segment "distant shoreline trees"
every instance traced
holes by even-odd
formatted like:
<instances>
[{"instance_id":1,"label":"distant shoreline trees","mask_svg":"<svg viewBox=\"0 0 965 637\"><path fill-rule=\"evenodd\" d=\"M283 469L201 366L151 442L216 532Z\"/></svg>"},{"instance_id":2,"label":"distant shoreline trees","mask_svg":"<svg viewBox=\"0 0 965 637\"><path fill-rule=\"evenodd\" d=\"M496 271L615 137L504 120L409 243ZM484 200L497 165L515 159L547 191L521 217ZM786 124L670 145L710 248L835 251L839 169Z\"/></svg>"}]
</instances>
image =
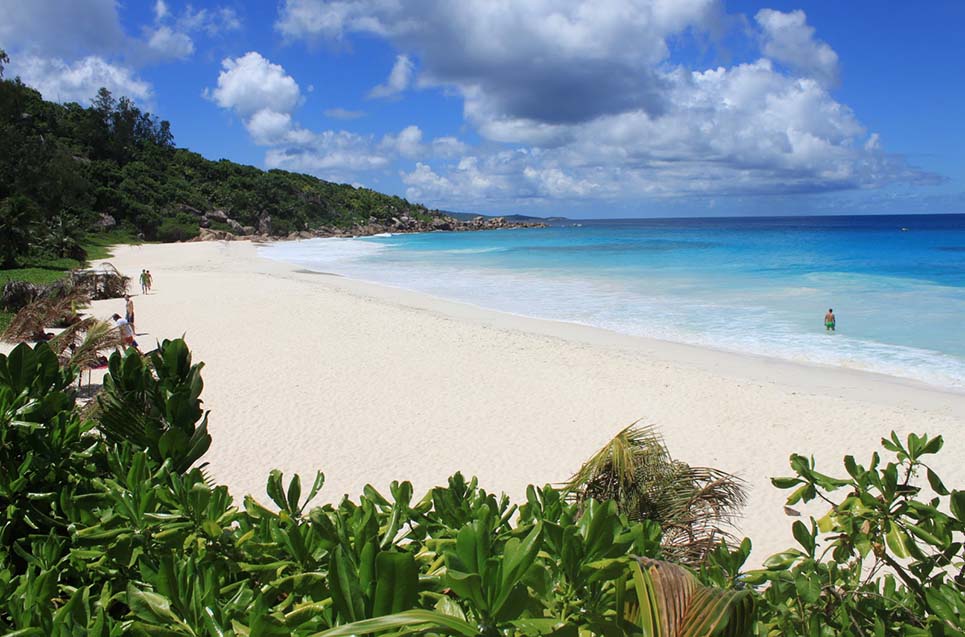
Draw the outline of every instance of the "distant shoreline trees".
<instances>
[{"instance_id":1,"label":"distant shoreline trees","mask_svg":"<svg viewBox=\"0 0 965 637\"><path fill-rule=\"evenodd\" d=\"M396 217L428 218L429 210L401 198L282 170L263 170L225 160L213 161L175 146L171 123L142 110L128 97L117 97L102 87L88 108L76 103L60 104L44 100L40 93L17 78L3 79L4 66L10 59L0 48L0 268L11 268L37 257L82 257L84 236L115 227L148 240L172 241L196 237L205 212L220 210L242 225L260 228L275 236L327 226L346 227L375 220L384 222Z\"/></svg>"}]
</instances>

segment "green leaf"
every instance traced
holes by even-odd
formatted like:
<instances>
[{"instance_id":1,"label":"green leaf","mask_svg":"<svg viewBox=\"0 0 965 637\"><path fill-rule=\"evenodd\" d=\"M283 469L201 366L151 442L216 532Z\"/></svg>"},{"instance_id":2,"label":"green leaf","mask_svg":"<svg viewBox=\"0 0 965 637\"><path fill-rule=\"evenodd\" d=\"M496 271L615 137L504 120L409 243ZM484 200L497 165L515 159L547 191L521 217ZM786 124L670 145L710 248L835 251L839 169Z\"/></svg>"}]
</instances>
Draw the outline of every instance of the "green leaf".
<instances>
[{"instance_id":1,"label":"green leaf","mask_svg":"<svg viewBox=\"0 0 965 637\"><path fill-rule=\"evenodd\" d=\"M364 620L340 626L308 636L311 637L346 637L371 633L377 633L409 626L423 626L425 630L437 629L467 637L476 637L478 631L476 627L469 623L435 611L423 610L411 610L377 618Z\"/></svg>"},{"instance_id":2,"label":"green leaf","mask_svg":"<svg viewBox=\"0 0 965 637\"><path fill-rule=\"evenodd\" d=\"M542 524L537 523L532 530L521 543L516 537L511 539L505 544L503 557L501 586L504 591L508 591L520 581L525 573L533 563L541 547Z\"/></svg>"},{"instance_id":3,"label":"green leaf","mask_svg":"<svg viewBox=\"0 0 965 637\"><path fill-rule=\"evenodd\" d=\"M295 473L289 485L287 493L287 499L288 511L294 513L299 510L298 505L301 494L301 489L300 476Z\"/></svg>"},{"instance_id":4,"label":"green leaf","mask_svg":"<svg viewBox=\"0 0 965 637\"><path fill-rule=\"evenodd\" d=\"M283 475L278 469L274 469L270 472L266 487L267 493L273 502L282 510L287 510L287 502L284 490L282 485Z\"/></svg>"},{"instance_id":5,"label":"green leaf","mask_svg":"<svg viewBox=\"0 0 965 637\"><path fill-rule=\"evenodd\" d=\"M906 534L895 524L891 524L890 530L886 533L885 537L887 545L896 556L900 558L905 558L908 554L907 545L908 539Z\"/></svg>"},{"instance_id":6,"label":"green leaf","mask_svg":"<svg viewBox=\"0 0 965 637\"><path fill-rule=\"evenodd\" d=\"M402 612L411 609L416 603L418 592L418 567L412 555L408 553L380 552L376 558L377 581L375 591L373 610L373 616L379 616Z\"/></svg>"},{"instance_id":7,"label":"green leaf","mask_svg":"<svg viewBox=\"0 0 965 637\"><path fill-rule=\"evenodd\" d=\"M791 566L797 560L805 556L802 552L795 549L790 549L786 551L772 555L764 561L764 567L771 570L785 570Z\"/></svg>"},{"instance_id":8,"label":"green leaf","mask_svg":"<svg viewBox=\"0 0 965 637\"><path fill-rule=\"evenodd\" d=\"M954 516L961 522L965 523L965 491L954 490L951 492L950 503L950 509Z\"/></svg>"},{"instance_id":9,"label":"green leaf","mask_svg":"<svg viewBox=\"0 0 965 637\"><path fill-rule=\"evenodd\" d=\"M926 473L928 481L931 487L936 494L944 496L949 494L948 490L937 474L934 473L932 469L928 468Z\"/></svg>"},{"instance_id":10,"label":"green leaf","mask_svg":"<svg viewBox=\"0 0 965 637\"><path fill-rule=\"evenodd\" d=\"M340 616L349 621L355 621L364 616L364 602L359 582L357 568L353 561L342 546L336 546L332 552L330 559L329 574L333 603Z\"/></svg>"},{"instance_id":11,"label":"green leaf","mask_svg":"<svg viewBox=\"0 0 965 637\"><path fill-rule=\"evenodd\" d=\"M169 599L152 592L138 590L132 586L128 586L128 606L135 615L143 620L157 624L183 624L182 620L171 610Z\"/></svg>"},{"instance_id":12,"label":"green leaf","mask_svg":"<svg viewBox=\"0 0 965 637\"><path fill-rule=\"evenodd\" d=\"M813 556L815 547L815 541L812 533L802 521L798 520L793 523L792 528L792 532L795 538L802 546L809 556Z\"/></svg>"}]
</instances>

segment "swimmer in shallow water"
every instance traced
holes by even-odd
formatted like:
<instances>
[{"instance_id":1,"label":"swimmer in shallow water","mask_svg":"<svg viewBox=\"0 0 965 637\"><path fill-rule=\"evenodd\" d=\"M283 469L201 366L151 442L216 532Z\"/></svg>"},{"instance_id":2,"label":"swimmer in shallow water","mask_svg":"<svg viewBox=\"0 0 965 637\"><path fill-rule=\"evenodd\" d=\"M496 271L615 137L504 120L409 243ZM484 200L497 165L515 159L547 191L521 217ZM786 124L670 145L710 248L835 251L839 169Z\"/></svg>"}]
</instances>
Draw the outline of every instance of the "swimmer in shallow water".
<instances>
[{"instance_id":1,"label":"swimmer in shallow water","mask_svg":"<svg viewBox=\"0 0 965 637\"><path fill-rule=\"evenodd\" d=\"M832 309L829 308L827 313L824 318L826 330L828 332L835 332L836 319Z\"/></svg>"}]
</instances>

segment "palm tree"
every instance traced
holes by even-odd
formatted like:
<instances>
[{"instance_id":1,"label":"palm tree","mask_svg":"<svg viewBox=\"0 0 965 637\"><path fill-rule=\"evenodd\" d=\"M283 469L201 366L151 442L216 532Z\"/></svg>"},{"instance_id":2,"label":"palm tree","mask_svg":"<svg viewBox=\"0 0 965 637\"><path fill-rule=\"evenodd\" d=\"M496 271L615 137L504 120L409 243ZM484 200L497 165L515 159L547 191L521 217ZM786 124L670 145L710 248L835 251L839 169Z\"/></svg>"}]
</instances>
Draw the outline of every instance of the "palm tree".
<instances>
[{"instance_id":1,"label":"palm tree","mask_svg":"<svg viewBox=\"0 0 965 637\"><path fill-rule=\"evenodd\" d=\"M662 544L667 560L696 566L722 541L732 544L735 539L728 529L746 502L744 483L737 477L714 468L694 467L671 457L662 439L652 426L640 426L635 422L621 431L582 466L562 487L572 499L581 503L589 499L616 501L621 511L634 521L647 519L657 521L663 530Z\"/></svg>"},{"instance_id":2,"label":"palm tree","mask_svg":"<svg viewBox=\"0 0 965 637\"><path fill-rule=\"evenodd\" d=\"M98 366L101 361L101 353L121 347L123 342L119 329L108 322L89 317L67 328L50 341L49 346L59 357L64 366L74 367L81 372Z\"/></svg>"},{"instance_id":3,"label":"palm tree","mask_svg":"<svg viewBox=\"0 0 965 637\"><path fill-rule=\"evenodd\" d=\"M67 285L54 291L46 296L32 302L20 309L0 336L0 340L16 343L34 340L39 340L48 326L71 326L80 321L76 310L89 304L89 296L79 287Z\"/></svg>"}]
</instances>

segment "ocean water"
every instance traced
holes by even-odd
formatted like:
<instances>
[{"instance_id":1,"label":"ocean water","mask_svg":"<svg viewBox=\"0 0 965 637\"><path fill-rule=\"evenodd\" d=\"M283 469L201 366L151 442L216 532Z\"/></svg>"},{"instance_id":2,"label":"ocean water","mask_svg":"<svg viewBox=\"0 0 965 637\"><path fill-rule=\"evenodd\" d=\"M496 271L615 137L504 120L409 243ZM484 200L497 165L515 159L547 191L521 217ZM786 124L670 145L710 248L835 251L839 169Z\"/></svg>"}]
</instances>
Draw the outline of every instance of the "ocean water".
<instances>
[{"instance_id":1,"label":"ocean water","mask_svg":"<svg viewBox=\"0 0 965 637\"><path fill-rule=\"evenodd\" d=\"M799 361L849 367L909 378L948 388L965 389L965 215L602 220L569 222L549 228L457 233L432 233L345 239L321 239L273 244L261 249L261 255L317 270L413 290L516 314L586 324L625 333ZM826 334L822 317L832 307L837 317L837 332Z\"/></svg>"}]
</instances>

